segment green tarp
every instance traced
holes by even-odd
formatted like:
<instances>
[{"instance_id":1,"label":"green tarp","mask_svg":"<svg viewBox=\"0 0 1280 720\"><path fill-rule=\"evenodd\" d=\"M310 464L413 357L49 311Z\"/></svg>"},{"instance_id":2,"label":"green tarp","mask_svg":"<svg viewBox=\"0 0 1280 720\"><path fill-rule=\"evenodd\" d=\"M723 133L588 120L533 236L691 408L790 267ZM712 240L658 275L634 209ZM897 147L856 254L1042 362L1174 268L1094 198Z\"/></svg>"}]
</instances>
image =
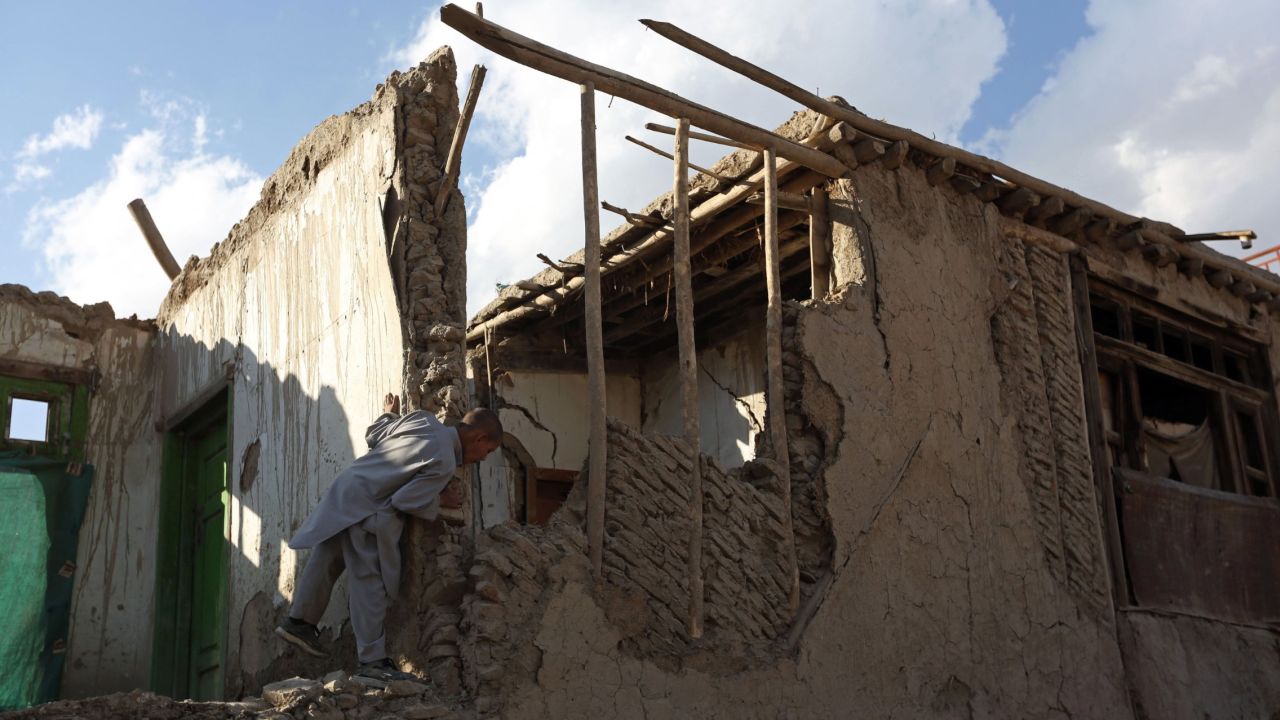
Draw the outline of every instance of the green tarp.
<instances>
[{"instance_id":1,"label":"green tarp","mask_svg":"<svg viewBox=\"0 0 1280 720\"><path fill-rule=\"evenodd\" d=\"M65 461L0 452L0 710L21 708L56 699L65 658L78 535L87 503L92 477L91 465L68 465Z\"/></svg>"}]
</instances>

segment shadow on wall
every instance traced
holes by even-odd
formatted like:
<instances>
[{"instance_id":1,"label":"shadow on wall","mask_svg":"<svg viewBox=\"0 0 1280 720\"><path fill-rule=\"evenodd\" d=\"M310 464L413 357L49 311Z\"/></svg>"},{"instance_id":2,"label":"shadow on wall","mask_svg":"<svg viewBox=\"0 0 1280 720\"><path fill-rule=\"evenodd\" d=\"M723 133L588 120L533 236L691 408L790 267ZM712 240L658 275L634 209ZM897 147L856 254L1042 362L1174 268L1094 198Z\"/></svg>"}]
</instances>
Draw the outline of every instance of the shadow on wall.
<instances>
[{"instance_id":1,"label":"shadow on wall","mask_svg":"<svg viewBox=\"0 0 1280 720\"><path fill-rule=\"evenodd\" d=\"M315 659L278 639L272 630L286 616L296 582L309 551L292 552L287 543L336 477L362 451L365 427L381 412L381 395L399 387L398 379L380 379L341 356L347 348L321 348L333 357L307 358L308 345L297 357L297 373L258 359L253 348L220 339L213 347L170 329L160 342L163 418L177 420L174 413L200 412L200 398L221 398L219 387L229 388L226 458L228 497L226 508L225 650L223 664L227 694L234 697L257 691L263 683L291 675L316 676L355 663L354 642L348 626L345 581L338 582L322 624L332 643L331 658ZM158 591L176 579L160 566L157 579Z\"/></svg>"}]
</instances>

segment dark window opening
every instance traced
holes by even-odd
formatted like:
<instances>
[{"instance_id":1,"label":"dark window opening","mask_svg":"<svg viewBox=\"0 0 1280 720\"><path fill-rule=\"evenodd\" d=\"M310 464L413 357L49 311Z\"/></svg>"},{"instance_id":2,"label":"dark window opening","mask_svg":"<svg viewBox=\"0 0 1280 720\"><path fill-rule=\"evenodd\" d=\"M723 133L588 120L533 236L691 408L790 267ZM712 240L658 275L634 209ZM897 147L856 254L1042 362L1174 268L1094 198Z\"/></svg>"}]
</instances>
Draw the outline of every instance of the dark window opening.
<instances>
[{"instance_id":1,"label":"dark window opening","mask_svg":"<svg viewBox=\"0 0 1280 720\"><path fill-rule=\"evenodd\" d=\"M1147 315L1136 312L1132 314L1133 337L1133 343L1139 346L1157 352L1162 351L1159 341L1159 334L1157 320Z\"/></svg>"},{"instance_id":2,"label":"dark window opening","mask_svg":"<svg viewBox=\"0 0 1280 720\"><path fill-rule=\"evenodd\" d=\"M1093 295L1091 299L1091 311L1093 330L1097 333L1116 338L1123 338L1120 306Z\"/></svg>"},{"instance_id":3,"label":"dark window opening","mask_svg":"<svg viewBox=\"0 0 1280 720\"><path fill-rule=\"evenodd\" d=\"M1191 349L1191 361L1194 366L1213 373L1215 370L1213 358L1214 354L1212 345L1209 339L1196 335L1192 335L1190 343Z\"/></svg>"}]
</instances>

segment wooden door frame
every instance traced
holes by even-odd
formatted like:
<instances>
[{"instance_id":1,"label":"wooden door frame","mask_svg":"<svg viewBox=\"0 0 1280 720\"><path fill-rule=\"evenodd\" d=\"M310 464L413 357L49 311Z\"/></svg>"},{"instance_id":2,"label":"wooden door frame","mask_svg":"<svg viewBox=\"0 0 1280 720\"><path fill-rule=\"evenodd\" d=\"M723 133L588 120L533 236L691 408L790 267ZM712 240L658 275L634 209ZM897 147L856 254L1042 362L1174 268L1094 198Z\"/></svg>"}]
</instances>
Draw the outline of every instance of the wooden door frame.
<instances>
[{"instance_id":1,"label":"wooden door frame","mask_svg":"<svg viewBox=\"0 0 1280 720\"><path fill-rule=\"evenodd\" d=\"M176 698L189 697L191 594L193 584L192 567L194 539L184 528L183 521L190 499L187 486L187 463L194 439L217 423L224 423L229 460L232 435L232 391L225 383L220 390L213 392L203 404L166 429L163 438L155 581L156 580L151 686L153 691ZM224 493L225 512L224 524L229 517L229 488ZM224 562L221 590L225 597L228 586ZM223 653L225 661L226 617L223 622Z\"/></svg>"}]
</instances>

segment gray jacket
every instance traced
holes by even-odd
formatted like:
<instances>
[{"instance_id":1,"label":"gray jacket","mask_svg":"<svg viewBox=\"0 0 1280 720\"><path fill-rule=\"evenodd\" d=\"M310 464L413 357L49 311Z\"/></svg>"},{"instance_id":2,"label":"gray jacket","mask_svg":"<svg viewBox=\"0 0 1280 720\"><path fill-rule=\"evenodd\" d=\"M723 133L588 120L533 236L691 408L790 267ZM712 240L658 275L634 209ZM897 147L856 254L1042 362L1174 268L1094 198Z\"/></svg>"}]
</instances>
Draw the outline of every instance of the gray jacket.
<instances>
[{"instance_id":1,"label":"gray jacket","mask_svg":"<svg viewBox=\"0 0 1280 720\"><path fill-rule=\"evenodd\" d=\"M398 514L405 513L430 520L437 516L439 496L462 462L462 446L456 429L442 424L431 413L415 411L402 416L384 413L367 429L366 438L369 450L339 475L289 543L292 549L312 548L357 523L378 535L380 551L385 541L398 542L403 520Z\"/></svg>"}]
</instances>

